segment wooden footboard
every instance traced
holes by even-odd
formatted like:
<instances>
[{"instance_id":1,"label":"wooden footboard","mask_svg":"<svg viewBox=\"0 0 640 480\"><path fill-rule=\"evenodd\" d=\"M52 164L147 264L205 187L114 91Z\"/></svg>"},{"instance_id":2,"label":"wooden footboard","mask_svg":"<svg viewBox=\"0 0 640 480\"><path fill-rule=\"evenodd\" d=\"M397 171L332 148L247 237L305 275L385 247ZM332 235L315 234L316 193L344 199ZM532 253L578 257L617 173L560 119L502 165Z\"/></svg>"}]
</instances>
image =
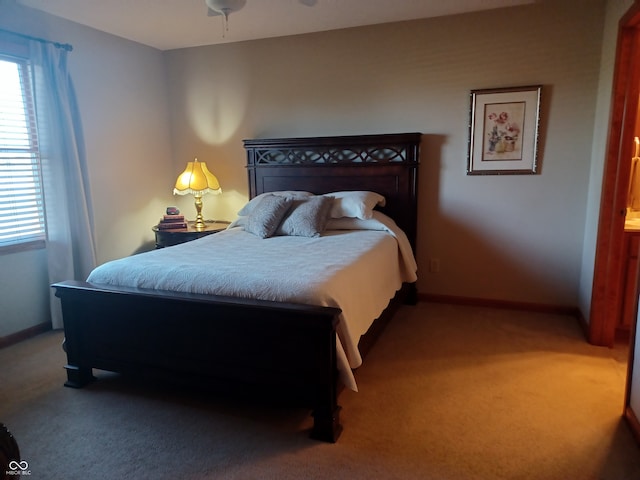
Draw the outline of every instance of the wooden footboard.
<instances>
[{"instance_id":1,"label":"wooden footboard","mask_svg":"<svg viewBox=\"0 0 640 480\"><path fill-rule=\"evenodd\" d=\"M66 339L68 387L81 387L94 379L92 368L149 376L170 377L203 384L210 388L233 391L249 386L265 393L284 391L293 393L300 403L313 409L314 423L312 437L334 443L341 432L337 400L336 329L340 309L334 308L214 296L92 285L84 282L70 281L53 285L62 304ZM245 140L250 197L275 190L302 190L317 194L348 190L377 192L385 197L385 205L380 207L406 234L415 250L417 230L417 191L420 133L401 134ZM358 346L364 355L401 301L416 302L415 284L406 284Z\"/></svg>"},{"instance_id":2,"label":"wooden footboard","mask_svg":"<svg viewBox=\"0 0 640 480\"><path fill-rule=\"evenodd\" d=\"M77 281L68 281L52 285L61 301L64 318L67 380L66 386L79 388L94 380L92 368L129 374L172 378L197 383L222 391L250 387L259 392L290 391L296 399L313 409L314 422L311 437L335 443L341 431L337 398L336 336L335 329L340 311L336 308L203 295L118 287L105 287Z\"/></svg>"}]
</instances>

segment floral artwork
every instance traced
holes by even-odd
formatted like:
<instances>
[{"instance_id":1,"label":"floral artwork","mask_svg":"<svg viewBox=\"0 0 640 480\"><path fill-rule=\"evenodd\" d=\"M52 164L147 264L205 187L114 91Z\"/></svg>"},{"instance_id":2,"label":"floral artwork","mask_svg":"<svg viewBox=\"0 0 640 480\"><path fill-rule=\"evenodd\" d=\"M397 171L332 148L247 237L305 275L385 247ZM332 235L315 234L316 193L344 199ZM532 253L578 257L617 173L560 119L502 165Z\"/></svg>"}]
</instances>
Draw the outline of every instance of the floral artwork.
<instances>
[{"instance_id":1,"label":"floral artwork","mask_svg":"<svg viewBox=\"0 0 640 480\"><path fill-rule=\"evenodd\" d=\"M485 124L486 140L483 150L483 159L486 161L517 160L522 158L522 144L520 135L524 117L524 102L504 104L491 104L485 105Z\"/></svg>"},{"instance_id":2,"label":"floral artwork","mask_svg":"<svg viewBox=\"0 0 640 480\"><path fill-rule=\"evenodd\" d=\"M537 150L540 94L541 96L541 86L485 90L475 90L471 92L471 111L468 166L467 174L537 173Z\"/></svg>"}]
</instances>

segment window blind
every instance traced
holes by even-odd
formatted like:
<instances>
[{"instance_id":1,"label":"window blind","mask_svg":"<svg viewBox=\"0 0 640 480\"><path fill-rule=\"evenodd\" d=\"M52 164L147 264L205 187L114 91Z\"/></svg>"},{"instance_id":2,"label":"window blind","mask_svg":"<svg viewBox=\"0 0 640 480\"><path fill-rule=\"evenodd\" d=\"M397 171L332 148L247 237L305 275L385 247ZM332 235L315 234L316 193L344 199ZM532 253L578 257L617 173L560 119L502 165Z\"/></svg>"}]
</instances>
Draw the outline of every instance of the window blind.
<instances>
[{"instance_id":1,"label":"window blind","mask_svg":"<svg viewBox=\"0 0 640 480\"><path fill-rule=\"evenodd\" d=\"M29 64L26 60L0 56L0 248L13 245L45 240L45 226L39 150Z\"/></svg>"}]
</instances>

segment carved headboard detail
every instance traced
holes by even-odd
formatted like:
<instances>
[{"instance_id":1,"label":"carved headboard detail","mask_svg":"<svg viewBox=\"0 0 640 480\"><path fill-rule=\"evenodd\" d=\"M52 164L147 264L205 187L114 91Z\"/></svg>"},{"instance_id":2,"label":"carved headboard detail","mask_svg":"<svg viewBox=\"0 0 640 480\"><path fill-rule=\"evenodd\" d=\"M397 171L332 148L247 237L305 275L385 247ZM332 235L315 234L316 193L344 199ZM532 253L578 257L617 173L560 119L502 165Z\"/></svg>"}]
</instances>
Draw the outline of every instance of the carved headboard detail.
<instances>
[{"instance_id":1,"label":"carved headboard detail","mask_svg":"<svg viewBox=\"0 0 640 480\"><path fill-rule=\"evenodd\" d=\"M371 190L386 197L386 205L380 210L392 217L407 234L415 250L417 213L417 179L421 133L415 133L325 137L262 139L244 140L246 150L250 198L264 192L283 190L303 190L318 194L344 190Z\"/></svg>"}]
</instances>

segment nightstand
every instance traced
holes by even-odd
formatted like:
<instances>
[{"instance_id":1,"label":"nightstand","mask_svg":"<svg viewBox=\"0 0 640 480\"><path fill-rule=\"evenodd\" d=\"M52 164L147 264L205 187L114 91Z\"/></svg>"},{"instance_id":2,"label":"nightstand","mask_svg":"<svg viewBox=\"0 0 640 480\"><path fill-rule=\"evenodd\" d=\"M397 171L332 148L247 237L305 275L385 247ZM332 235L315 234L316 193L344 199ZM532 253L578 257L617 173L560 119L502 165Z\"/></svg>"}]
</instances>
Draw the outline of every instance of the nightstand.
<instances>
[{"instance_id":1,"label":"nightstand","mask_svg":"<svg viewBox=\"0 0 640 480\"><path fill-rule=\"evenodd\" d=\"M161 248L179 244L194 240L224 230L229 226L230 222L220 221L205 221L206 225L205 229L197 230L194 227L194 222L188 222L187 229L165 230L159 229L157 225L152 228L155 234L155 240L156 248Z\"/></svg>"}]
</instances>

